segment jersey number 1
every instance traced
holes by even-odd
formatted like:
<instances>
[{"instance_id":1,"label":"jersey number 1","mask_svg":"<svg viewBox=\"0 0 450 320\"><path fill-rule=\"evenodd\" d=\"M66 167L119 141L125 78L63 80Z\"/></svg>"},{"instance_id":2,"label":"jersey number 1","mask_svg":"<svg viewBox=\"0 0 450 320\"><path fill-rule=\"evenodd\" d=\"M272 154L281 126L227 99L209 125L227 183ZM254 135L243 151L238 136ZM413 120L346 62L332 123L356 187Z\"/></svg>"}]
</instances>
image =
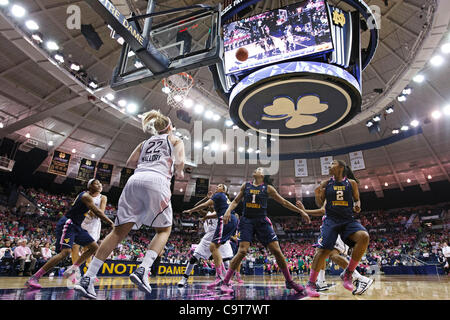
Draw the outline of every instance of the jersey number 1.
<instances>
[{"instance_id":1,"label":"jersey number 1","mask_svg":"<svg viewBox=\"0 0 450 320\"><path fill-rule=\"evenodd\" d=\"M256 203L256 194L253 194L252 197L252 203Z\"/></svg>"}]
</instances>

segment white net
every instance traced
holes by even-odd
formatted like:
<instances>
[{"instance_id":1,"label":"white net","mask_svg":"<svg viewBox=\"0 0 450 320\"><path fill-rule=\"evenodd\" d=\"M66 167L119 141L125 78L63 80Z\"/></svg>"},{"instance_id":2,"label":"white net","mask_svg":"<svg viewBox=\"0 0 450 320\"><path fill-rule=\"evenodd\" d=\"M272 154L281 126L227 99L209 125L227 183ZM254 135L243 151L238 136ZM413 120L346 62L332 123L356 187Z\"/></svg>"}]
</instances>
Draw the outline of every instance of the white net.
<instances>
[{"instance_id":1,"label":"white net","mask_svg":"<svg viewBox=\"0 0 450 320\"><path fill-rule=\"evenodd\" d=\"M182 108L185 101L190 90L193 86L194 82L193 78L188 74L184 72L178 74L172 75L162 80L163 86L163 90L167 95L167 105L177 108Z\"/></svg>"}]
</instances>

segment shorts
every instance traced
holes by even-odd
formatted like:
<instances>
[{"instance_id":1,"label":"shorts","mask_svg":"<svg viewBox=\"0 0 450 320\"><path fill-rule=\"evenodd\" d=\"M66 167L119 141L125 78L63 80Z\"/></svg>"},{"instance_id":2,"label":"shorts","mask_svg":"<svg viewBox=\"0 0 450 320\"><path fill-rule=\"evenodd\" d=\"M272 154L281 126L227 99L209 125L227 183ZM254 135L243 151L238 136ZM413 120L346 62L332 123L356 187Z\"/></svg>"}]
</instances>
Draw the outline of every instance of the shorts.
<instances>
[{"instance_id":1,"label":"shorts","mask_svg":"<svg viewBox=\"0 0 450 320\"><path fill-rule=\"evenodd\" d=\"M253 236L256 235L257 239L265 246L274 241L278 241L278 238L273 228L273 226L270 220L267 216L263 217L253 218L249 218L245 217L241 217L238 228L239 233L238 238L239 242L245 241L251 243L253 240Z\"/></svg>"},{"instance_id":2,"label":"shorts","mask_svg":"<svg viewBox=\"0 0 450 320\"><path fill-rule=\"evenodd\" d=\"M355 220L339 221L335 221L329 218L325 218L323 222L321 229L321 233L319 238L317 247L324 249L331 250L335 248L336 242L339 235L343 241L343 243L349 246L349 247L353 247L355 243L347 237L358 231L367 231L360 223Z\"/></svg>"},{"instance_id":3,"label":"shorts","mask_svg":"<svg viewBox=\"0 0 450 320\"><path fill-rule=\"evenodd\" d=\"M89 234L95 241L96 242L100 239L101 227L101 222L99 218L85 218L81 226L84 230L86 230Z\"/></svg>"},{"instance_id":4,"label":"shorts","mask_svg":"<svg viewBox=\"0 0 450 320\"><path fill-rule=\"evenodd\" d=\"M336 249L339 253L344 255L348 255L349 247L349 246L344 243L339 235L338 236L336 242L333 249ZM317 244L313 244L313 247L319 247L319 243L315 243ZM320 239L320 235L318 240L319 241Z\"/></svg>"},{"instance_id":5,"label":"shorts","mask_svg":"<svg viewBox=\"0 0 450 320\"><path fill-rule=\"evenodd\" d=\"M170 181L165 176L150 172L140 172L132 175L127 182L123 190L118 203L117 217L115 223L116 226L131 222L135 223L134 229L139 229L143 224L149 226L162 228L172 226L172 209L171 202Z\"/></svg>"},{"instance_id":6,"label":"shorts","mask_svg":"<svg viewBox=\"0 0 450 320\"><path fill-rule=\"evenodd\" d=\"M211 242L212 241L205 236L204 236L196 247L193 254L195 256L198 258L201 258L206 260L210 259L211 255L210 246ZM230 259L234 256L230 241L228 241L223 245L219 246L219 251L222 257L222 259Z\"/></svg>"},{"instance_id":7,"label":"shorts","mask_svg":"<svg viewBox=\"0 0 450 320\"><path fill-rule=\"evenodd\" d=\"M56 226L56 239L55 248L57 253L60 253L63 248L72 248L73 244L77 244L81 246L86 246L95 241L89 234L89 233L80 226L73 223L72 220L64 216L58 222Z\"/></svg>"},{"instance_id":8,"label":"shorts","mask_svg":"<svg viewBox=\"0 0 450 320\"><path fill-rule=\"evenodd\" d=\"M233 256L237 254L238 250L239 246L238 248L238 243L234 241L231 240L229 241L232 249L233 255Z\"/></svg>"},{"instance_id":9,"label":"shorts","mask_svg":"<svg viewBox=\"0 0 450 320\"><path fill-rule=\"evenodd\" d=\"M223 244L227 242L236 232L236 230L238 222L236 217L232 214L230 219L228 223L226 224L223 223L223 216L218 218L218 221L216 229L212 242L218 244Z\"/></svg>"}]
</instances>

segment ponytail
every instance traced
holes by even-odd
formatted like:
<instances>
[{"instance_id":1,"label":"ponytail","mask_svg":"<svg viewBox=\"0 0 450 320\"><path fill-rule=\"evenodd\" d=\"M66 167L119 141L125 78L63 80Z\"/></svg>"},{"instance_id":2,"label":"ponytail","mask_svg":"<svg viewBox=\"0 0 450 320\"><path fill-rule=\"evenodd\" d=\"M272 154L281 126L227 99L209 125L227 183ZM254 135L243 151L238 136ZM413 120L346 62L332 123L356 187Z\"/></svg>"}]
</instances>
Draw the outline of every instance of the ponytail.
<instances>
[{"instance_id":1,"label":"ponytail","mask_svg":"<svg viewBox=\"0 0 450 320\"><path fill-rule=\"evenodd\" d=\"M337 161L342 168L343 166L343 176L356 181L359 185L359 181L355 176L353 172L349 166L343 161L341 160L337 160Z\"/></svg>"},{"instance_id":2,"label":"ponytail","mask_svg":"<svg viewBox=\"0 0 450 320\"><path fill-rule=\"evenodd\" d=\"M264 180L263 180L266 185L272 185L273 187L273 179L269 176L271 175L264 175Z\"/></svg>"},{"instance_id":3,"label":"ponytail","mask_svg":"<svg viewBox=\"0 0 450 320\"><path fill-rule=\"evenodd\" d=\"M170 128L171 124L170 118L164 116L160 111L152 110L142 115L142 128L144 132L152 135L156 135L164 133Z\"/></svg>"},{"instance_id":4,"label":"ponytail","mask_svg":"<svg viewBox=\"0 0 450 320\"><path fill-rule=\"evenodd\" d=\"M355 176L353 172L349 166L347 165L345 165L344 168L344 173L343 171L344 176L348 177L347 178L355 180L359 185L359 181Z\"/></svg>"}]
</instances>

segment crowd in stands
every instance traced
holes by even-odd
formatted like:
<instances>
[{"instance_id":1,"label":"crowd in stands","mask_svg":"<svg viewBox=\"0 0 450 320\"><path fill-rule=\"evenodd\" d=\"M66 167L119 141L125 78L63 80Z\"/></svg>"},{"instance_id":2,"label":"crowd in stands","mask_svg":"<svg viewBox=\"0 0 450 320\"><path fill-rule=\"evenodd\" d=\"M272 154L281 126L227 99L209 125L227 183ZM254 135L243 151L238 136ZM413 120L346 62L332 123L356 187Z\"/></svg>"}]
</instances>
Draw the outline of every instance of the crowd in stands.
<instances>
[{"instance_id":1,"label":"crowd in stands","mask_svg":"<svg viewBox=\"0 0 450 320\"><path fill-rule=\"evenodd\" d=\"M360 214L360 221L368 229L371 239L368 250L362 261L362 270L374 264L382 267L386 265L399 265L413 262L405 260L404 255L407 254L415 259L444 266L446 261L442 252L442 245L448 242L448 229L433 230L429 228L429 220L421 220L422 217L437 215L444 225L449 223L449 203L443 205L385 211L381 210ZM67 211L74 199L74 196L53 195L41 190L21 189L21 192L37 206L22 206L10 208L0 204L0 272L12 269L7 267L13 265L19 275L26 275L42 266L55 252L55 241L54 230L58 219ZM317 240L322 217L314 217L310 225L300 224L297 217L271 217L279 236L281 248L286 258L291 271L305 274L309 272L315 249L311 246ZM161 259L162 263L187 264L191 255L191 245L199 242L203 234L203 230L196 215L188 216L175 212L173 230ZM154 233L153 229L144 226L139 230L133 230L111 254L110 259L130 260L141 261L148 245ZM273 256L258 242L252 244L243 266L245 270L261 264L267 274L279 273L278 267ZM202 262L204 270L214 270L213 260ZM109 203L106 209L108 215L114 216L117 208ZM101 240L109 233L110 229L106 227L102 229ZM69 266L70 261L64 263Z\"/></svg>"}]
</instances>

